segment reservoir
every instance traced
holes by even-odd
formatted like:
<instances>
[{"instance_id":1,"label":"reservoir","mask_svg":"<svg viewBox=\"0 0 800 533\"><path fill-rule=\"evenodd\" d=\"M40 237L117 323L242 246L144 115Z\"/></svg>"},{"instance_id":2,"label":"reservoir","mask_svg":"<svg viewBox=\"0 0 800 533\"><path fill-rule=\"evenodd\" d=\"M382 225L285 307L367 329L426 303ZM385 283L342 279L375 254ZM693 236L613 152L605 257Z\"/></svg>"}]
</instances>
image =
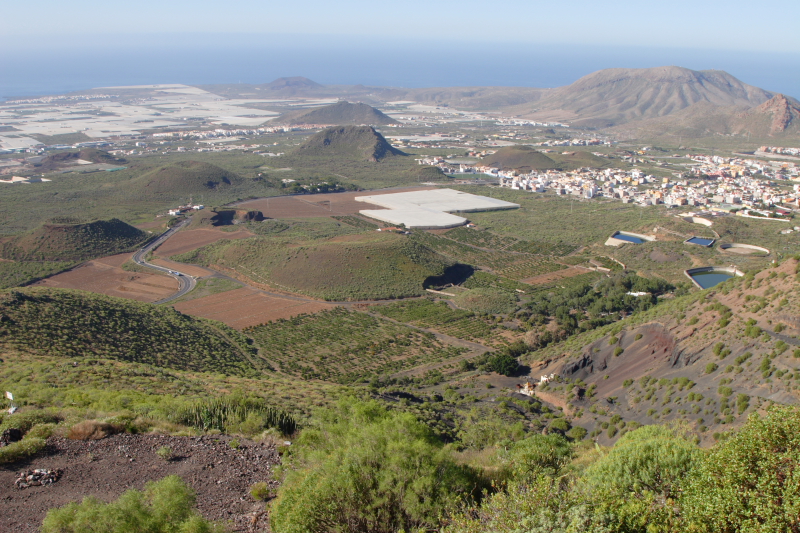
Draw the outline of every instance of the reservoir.
<instances>
[{"instance_id":1,"label":"reservoir","mask_svg":"<svg viewBox=\"0 0 800 533\"><path fill-rule=\"evenodd\" d=\"M639 244L646 242L644 239L635 236L622 233L618 233L613 236L614 238L632 243Z\"/></svg>"},{"instance_id":2,"label":"reservoir","mask_svg":"<svg viewBox=\"0 0 800 533\"><path fill-rule=\"evenodd\" d=\"M733 277L733 274L721 271L708 271L704 272L700 272L695 274L690 274L691 278L704 289L713 287Z\"/></svg>"},{"instance_id":3,"label":"reservoir","mask_svg":"<svg viewBox=\"0 0 800 533\"><path fill-rule=\"evenodd\" d=\"M702 238L698 237L693 237L685 241L687 243L700 245L706 247L710 247L715 241L715 239Z\"/></svg>"}]
</instances>

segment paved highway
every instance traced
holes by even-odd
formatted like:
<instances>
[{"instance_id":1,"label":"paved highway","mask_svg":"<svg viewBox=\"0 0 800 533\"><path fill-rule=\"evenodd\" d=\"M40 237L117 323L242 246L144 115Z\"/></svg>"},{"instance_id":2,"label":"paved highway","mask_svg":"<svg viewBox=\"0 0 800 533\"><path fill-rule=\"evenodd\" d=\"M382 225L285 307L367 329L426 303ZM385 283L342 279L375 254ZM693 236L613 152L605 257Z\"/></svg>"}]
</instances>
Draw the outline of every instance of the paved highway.
<instances>
[{"instance_id":1,"label":"paved highway","mask_svg":"<svg viewBox=\"0 0 800 533\"><path fill-rule=\"evenodd\" d=\"M191 276L185 273L156 265L147 262L145 258L148 253L164 242L180 229L189 223L191 219L186 219L165 232L156 239L138 251L133 256L133 261L139 265L166 273L176 279L179 284L179 288L177 292L169 297L153 303L157 304L166 303L176 299L184 295L193 290L196 284L196 280Z\"/></svg>"}]
</instances>

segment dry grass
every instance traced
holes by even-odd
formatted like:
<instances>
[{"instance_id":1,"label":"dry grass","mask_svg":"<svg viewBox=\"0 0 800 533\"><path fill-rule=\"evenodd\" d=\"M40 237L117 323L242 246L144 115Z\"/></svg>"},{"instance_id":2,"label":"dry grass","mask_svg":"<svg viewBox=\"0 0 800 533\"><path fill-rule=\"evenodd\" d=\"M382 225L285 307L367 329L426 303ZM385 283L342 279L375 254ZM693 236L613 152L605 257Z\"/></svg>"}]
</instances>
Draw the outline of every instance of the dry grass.
<instances>
[{"instance_id":1,"label":"dry grass","mask_svg":"<svg viewBox=\"0 0 800 533\"><path fill-rule=\"evenodd\" d=\"M121 432L121 428L116 425L94 420L85 420L73 426L67 434L67 438L74 440L99 440L114 434Z\"/></svg>"}]
</instances>

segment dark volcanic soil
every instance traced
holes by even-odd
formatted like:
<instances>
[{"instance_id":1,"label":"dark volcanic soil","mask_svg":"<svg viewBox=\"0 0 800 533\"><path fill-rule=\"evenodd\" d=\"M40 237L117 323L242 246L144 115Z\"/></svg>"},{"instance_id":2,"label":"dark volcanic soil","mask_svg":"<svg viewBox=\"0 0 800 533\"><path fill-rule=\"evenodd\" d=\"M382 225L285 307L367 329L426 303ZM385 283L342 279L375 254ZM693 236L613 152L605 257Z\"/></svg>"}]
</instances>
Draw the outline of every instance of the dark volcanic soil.
<instances>
[{"instance_id":1,"label":"dark volcanic soil","mask_svg":"<svg viewBox=\"0 0 800 533\"><path fill-rule=\"evenodd\" d=\"M209 519L227 522L233 531L267 531L265 503L254 501L248 492L253 482L266 481L275 489L279 483L271 480L271 470L281 461L274 447L242 440L237 450L228 445L232 437L222 436L185 437L121 434L97 441L77 441L51 437L46 451L32 460L0 468L0 531L19 533L37 532L48 509L91 495L106 501L114 499L129 488L141 489L147 481L160 479L171 474L178 475L197 492L197 506L201 514ZM37 468L64 469L60 481L46 487L39 486L20 490L13 485L18 471ZM165 446L172 450L174 459L167 461L157 455L156 450Z\"/></svg>"}]
</instances>

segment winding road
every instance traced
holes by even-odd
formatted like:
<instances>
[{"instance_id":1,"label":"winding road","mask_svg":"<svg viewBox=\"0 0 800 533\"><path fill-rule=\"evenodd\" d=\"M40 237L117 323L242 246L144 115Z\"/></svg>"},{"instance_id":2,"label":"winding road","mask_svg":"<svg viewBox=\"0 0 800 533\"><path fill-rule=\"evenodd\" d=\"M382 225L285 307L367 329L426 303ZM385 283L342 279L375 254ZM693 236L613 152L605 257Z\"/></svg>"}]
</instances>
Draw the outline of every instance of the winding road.
<instances>
[{"instance_id":1,"label":"winding road","mask_svg":"<svg viewBox=\"0 0 800 533\"><path fill-rule=\"evenodd\" d=\"M195 278L188 274L178 271L163 267L147 262L146 257L148 253L156 248L164 242L180 229L190 223L190 219L186 219L163 233L157 238L138 251L133 256L133 261L139 265L166 273L178 280L179 288L175 294L153 303L160 304L167 303L181 297L195 288L196 282Z\"/></svg>"}]
</instances>

